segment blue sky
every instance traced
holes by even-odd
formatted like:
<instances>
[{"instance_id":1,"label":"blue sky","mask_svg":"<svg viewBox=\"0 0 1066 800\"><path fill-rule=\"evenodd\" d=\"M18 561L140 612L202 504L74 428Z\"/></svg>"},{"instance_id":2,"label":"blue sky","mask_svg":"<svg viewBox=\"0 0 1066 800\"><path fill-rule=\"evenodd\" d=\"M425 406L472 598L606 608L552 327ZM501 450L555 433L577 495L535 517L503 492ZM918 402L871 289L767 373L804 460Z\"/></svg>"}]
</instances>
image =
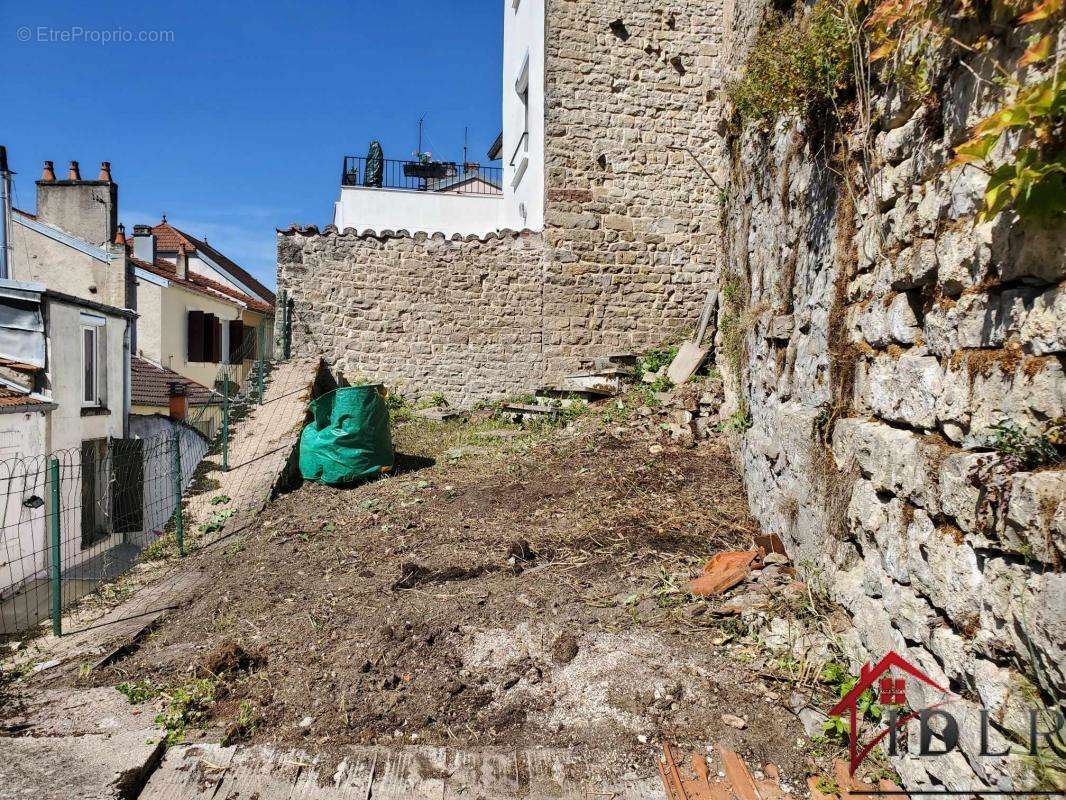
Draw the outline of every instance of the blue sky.
<instances>
[{"instance_id":1,"label":"blue sky","mask_svg":"<svg viewBox=\"0 0 1066 800\"><path fill-rule=\"evenodd\" d=\"M171 222L215 246L272 286L274 282L274 229L295 222L324 225L330 223L344 154L365 155L370 138L381 140L387 158L409 159L417 144L417 119L426 114L427 150L447 159L461 159L464 126L468 126L472 158L482 158L500 129L502 0L400 0L297 3L280 0L164 3L0 1L0 142L8 147L19 207L31 209L42 162L51 159L62 177L71 158L80 161L84 177L95 177L101 160L109 160L120 189L120 219L127 225L157 222L164 210ZM172 41L136 41L142 33Z\"/></svg>"}]
</instances>

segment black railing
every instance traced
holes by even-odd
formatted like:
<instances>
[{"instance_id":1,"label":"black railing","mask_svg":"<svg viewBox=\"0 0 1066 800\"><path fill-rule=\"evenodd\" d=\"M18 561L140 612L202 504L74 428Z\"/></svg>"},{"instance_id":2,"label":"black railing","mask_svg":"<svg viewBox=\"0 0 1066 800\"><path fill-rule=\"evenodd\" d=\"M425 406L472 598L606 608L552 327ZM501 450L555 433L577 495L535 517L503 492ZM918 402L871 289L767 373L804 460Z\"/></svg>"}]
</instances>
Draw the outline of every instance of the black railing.
<instances>
[{"instance_id":1,"label":"black railing","mask_svg":"<svg viewBox=\"0 0 1066 800\"><path fill-rule=\"evenodd\" d=\"M345 156L340 185L460 194L494 196L502 194L503 169L498 167L489 167L470 163L402 161L387 159L382 160L380 171L367 168L366 157Z\"/></svg>"}]
</instances>

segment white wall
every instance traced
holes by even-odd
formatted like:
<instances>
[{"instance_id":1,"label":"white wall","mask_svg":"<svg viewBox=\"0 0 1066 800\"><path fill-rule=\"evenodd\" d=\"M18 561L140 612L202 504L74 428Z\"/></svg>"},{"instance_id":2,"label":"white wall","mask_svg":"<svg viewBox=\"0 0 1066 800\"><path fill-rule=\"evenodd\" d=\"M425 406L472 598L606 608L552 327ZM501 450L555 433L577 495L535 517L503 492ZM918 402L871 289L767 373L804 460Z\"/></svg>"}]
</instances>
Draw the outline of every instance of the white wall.
<instances>
[{"instance_id":1,"label":"white wall","mask_svg":"<svg viewBox=\"0 0 1066 800\"><path fill-rule=\"evenodd\" d=\"M65 510L61 520L63 545L62 556L64 569L87 560L118 543L122 535L114 535L87 548L81 549L80 450L82 441L109 438L122 438L125 412L125 370L124 337L127 320L120 316L103 315L106 321L99 334L101 352L105 354L106 367L99 377L105 390L103 403L108 413L83 415L81 402L83 385L81 312L102 314L54 299L48 299L49 362L48 375L52 398L57 407L51 413L47 450L55 452L60 461L62 503ZM110 508L110 502L105 490L98 499L102 509ZM106 490L107 481L101 482Z\"/></svg>"},{"instance_id":2,"label":"white wall","mask_svg":"<svg viewBox=\"0 0 1066 800\"><path fill-rule=\"evenodd\" d=\"M172 488L173 451L168 444L175 430L179 431L182 472L182 492L190 485L196 469L208 449L208 442L199 432L187 425L176 422L163 415L130 415L130 436L145 440L143 467L144 481L144 537L137 544L146 546L159 538L166 523L174 512L175 498Z\"/></svg>"},{"instance_id":3,"label":"white wall","mask_svg":"<svg viewBox=\"0 0 1066 800\"><path fill-rule=\"evenodd\" d=\"M503 0L504 26L503 81L503 141L504 199L503 226L514 229L529 228L537 231L543 229L544 185L544 31L545 11L544 0L520 0L515 9L515 0ZM516 85L528 56L528 137L524 142L522 136L525 126L523 105L516 90ZM524 171L519 182L515 183L524 163ZM520 211L523 204L526 212L524 218Z\"/></svg>"},{"instance_id":4,"label":"white wall","mask_svg":"<svg viewBox=\"0 0 1066 800\"><path fill-rule=\"evenodd\" d=\"M48 553L46 546L45 508L27 508L23 503L34 496L47 500L45 444L47 416L44 412L0 414L0 527L0 599L10 593L10 589L30 579L47 575Z\"/></svg>"},{"instance_id":5,"label":"white wall","mask_svg":"<svg viewBox=\"0 0 1066 800\"><path fill-rule=\"evenodd\" d=\"M387 189L342 186L340 200L335 204L334 225L340 230L350 227L362 232L367 229L434 233L441 232L449 236L457 233L483 235L503 227L502 219L503 201L501 197L395 189Z\"/></svg>"}]
</instances>

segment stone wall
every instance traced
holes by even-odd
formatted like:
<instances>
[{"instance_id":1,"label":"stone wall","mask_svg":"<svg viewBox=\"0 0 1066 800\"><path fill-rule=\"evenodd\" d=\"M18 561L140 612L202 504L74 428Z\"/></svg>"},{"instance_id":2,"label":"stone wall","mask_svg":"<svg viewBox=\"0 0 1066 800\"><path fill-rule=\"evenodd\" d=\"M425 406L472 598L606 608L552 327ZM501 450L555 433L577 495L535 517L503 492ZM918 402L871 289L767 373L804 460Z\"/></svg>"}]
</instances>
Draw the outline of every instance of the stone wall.
<instances>
[{"instance_id":1,"label":"stone wall","mask_svg":"<svg viewBox=\"0 0 1066 800\"><path fill-rule=\"evenodd\" d=\"M716 59L720 12L715 5L695 0L672 3L668 12L654 0L613 1L549 0L546 11L545 100L546 147L545 230L458 241L404 232L290 230L279 238L278 285L292 301L294 351L321 353L331 365L397 386L413 397L439 391L453 404L506 396L555 383L593 358L613 352L646 350L692 326L717 275L721 175L708 177L703 170L721 162Z\"/></svg>"},{"instance_id":2,"label":"stone wall","mask_svg":"<svg viewBox=\"0 0 1066 800\"><path fill-rule=\"evenodd\" d=\"M506 396L528 391L543 379L542 273L543 251L540 235L529 232L447 239L443 235L407 234L358 235L329 228L325 232L293 230L278 237L278 286L286 290L291 307L291 348L294 355L318 354L351 381L370 378L413 398L440 391L453 403L467 403L475 399Z\"/></svg>"},{"instance_id":3,"label":"stone wall","mask_svg":"<svg viewBox=\"0 0 1066 800\"><path fill-rule=\"evenodd\" d=\"M1066 257L1064 228L1015 223L1008 213L979 226L974 219L986 179L975 167L944 169L969 127L994 109L988 87L964 66L946 58L934 64L938 101L875 94L870 177L853 176L854 195L841 182L863 145L849 134L844 158L821 126L786 120L767 132L748 128L734 138L723 262L734 275L730 290L737 298L718 324L740 326L739 348L720 335L718 361L731 394L726 414L748 406L752 425L739 439L739 454L753 512L765 529L783 536L795 560L853 614L855 628L845 643L857 666L894 648L964 698L953 711L964 716L963 752L940 758L902 759L896 764L910 789L940 783L956 788L1019 781L1020 763L979 756L976 717L980 704L989 709L999 732L1027 735L1027 707L1066 692L1063 650L1066 621L1066 473L1061 468L1014 474L1006 479L1003 499L984 508L991 488L971 475L975 463L987 457L987 429L1005 417L1032 432L1065 412ZM742 50L765 3L740 2L726 24ZM1012 64L1025 47L1020 36L997 55ZM992 77L988 59L973 58L969 66L986 81ZM922 696L907 697L913 707L924 705Z\"/></svg>"}]
</instances>

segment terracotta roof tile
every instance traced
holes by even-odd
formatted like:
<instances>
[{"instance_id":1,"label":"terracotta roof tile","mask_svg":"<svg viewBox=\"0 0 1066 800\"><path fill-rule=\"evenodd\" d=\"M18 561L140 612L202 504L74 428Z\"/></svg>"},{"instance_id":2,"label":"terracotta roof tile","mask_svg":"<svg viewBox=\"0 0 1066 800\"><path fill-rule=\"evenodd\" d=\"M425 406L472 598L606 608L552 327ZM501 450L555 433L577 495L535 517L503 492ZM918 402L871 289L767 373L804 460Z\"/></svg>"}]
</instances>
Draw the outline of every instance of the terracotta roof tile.
<instances>
[{"instance_id":1,"label":"terracotta roof tile","mask_svg":"<svg viewBox=\"0 0 1066 800\"><path fill-rule=\"evenodd\" d=\"M171 370L139 357L132 357L131 362L131 403L135 405L158 406L169 406L169 384L174 383L182 383L186 385L187 396L190 404L197 405L216 404L220 402L220 397L206 387Z\"/></svg>"},{"instance_id":2,"label":"terracotta roof tile","mask_svg":"<svg viewBox=\"0 0 1066 800\"><path fill-rule=\"evenodd\" d=\"M206 242L196 238L172 226L165 221L151 228L156 240L156 249L165 252L178 252L182 250L189 252L196 250L202 251L209 258L231 274L240 282L251 288L254 292L271 304L276 300L275 295L248 272Z\"/></svg>"},{"instance_id":3,"label":"terracotta roof tile","mask_svg":"<svg viewBox=\"0 0 1066 800\"><path fill-rule=\"evenodd\" d=\"M0 386L0 408L6 408L16 406L30 406L41 405L48 406L52 405L48 401L30 396L13 388L5 386Z\"/></svg>"},{"instance_id":4,"label":"terracotta roof tile","mask_svg":"<svg viewBox=\"0 0 1066 800\"><path fill-rule=\"evenodd\" d=\"M185 288L221 300L235 300L258 312L268 314L272 311L272 306L260 300L200 275L190 272L185 279L177 275L175 265L163 259L157 259L152 265L130 255L129 259L135 266L157 275Z\"/></svg>"}]
</instances>

